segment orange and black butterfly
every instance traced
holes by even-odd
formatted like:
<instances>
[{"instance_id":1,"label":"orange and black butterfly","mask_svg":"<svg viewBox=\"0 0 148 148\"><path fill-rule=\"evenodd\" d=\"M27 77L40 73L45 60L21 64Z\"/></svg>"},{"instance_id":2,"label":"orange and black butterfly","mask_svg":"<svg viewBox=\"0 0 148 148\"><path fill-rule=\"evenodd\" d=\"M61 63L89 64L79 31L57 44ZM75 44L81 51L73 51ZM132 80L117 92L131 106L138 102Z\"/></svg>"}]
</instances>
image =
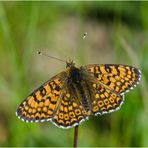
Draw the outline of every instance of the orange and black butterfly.
<instances>
[{"instance_id":1,"label":"orange and black butterfly","mask_svg":"<svg viewBox=\"0 0 148 148\"><path fill-rule=\"evenodd\" d=\"M140 70L131 66L123 65L107 64L101 65L97 64L84 66L77 68L73 62L70 61L66 63L66 70L58 74L42 85L32 93L21 103L16 112L16 114L22 121L29 122L48 121L52 121L56 126L64 128L70 128L75 126L79 124L89 118L89 116L94 115L109 113L119 109L124 100L124 94L128 92L135 87L139 83L141 76Z\"/></svg>"}]
</instances>

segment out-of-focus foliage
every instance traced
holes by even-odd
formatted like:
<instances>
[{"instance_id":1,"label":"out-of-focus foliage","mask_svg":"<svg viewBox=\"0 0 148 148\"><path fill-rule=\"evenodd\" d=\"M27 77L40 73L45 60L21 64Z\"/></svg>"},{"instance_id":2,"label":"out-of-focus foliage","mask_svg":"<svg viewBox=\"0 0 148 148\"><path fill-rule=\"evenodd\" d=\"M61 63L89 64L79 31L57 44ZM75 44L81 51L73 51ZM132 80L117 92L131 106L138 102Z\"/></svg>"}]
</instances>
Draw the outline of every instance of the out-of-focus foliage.
<instances>
[{"instance_id":1,"label":"out-of-focus foliage","mask_svg":"<svg viewBox=\"0 0 148 148\"><path fill-rule=\"evenodd\" d=\"M78 146L148 146L148 91L148 16L148 2L93 2L88 2L0 2L0 146L72 146L73 142L73 129L64 130L56 127L51 123L34 123L30 124L24 123L15 116L15 112L17 107L25 97L44 82L57 73L65 69L65 65L58 61L42 57L36 54L37 49L45 51L52 56L58 57L64 59L74 58L77 65L96 63L119 63L131 65L141 68L142 74L142 80L139 86L129 93L125 95L125 102L119 111L102 116L93 117L79 126L79 133ZM87 37L83 41L82 37L84 32L88 33Z\"/></svg>"}]
</instances>

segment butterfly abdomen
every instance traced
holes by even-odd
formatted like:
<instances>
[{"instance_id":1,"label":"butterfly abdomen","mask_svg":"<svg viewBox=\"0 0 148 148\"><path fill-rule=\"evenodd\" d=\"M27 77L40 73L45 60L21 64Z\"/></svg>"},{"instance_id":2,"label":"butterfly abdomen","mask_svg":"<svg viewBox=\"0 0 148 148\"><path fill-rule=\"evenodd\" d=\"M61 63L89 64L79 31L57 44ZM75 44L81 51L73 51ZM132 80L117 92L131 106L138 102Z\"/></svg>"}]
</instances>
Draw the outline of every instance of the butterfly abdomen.
<instances>
[{"instance_id":1,"label":"butterfly abdomen","mask_svg":"<svg viewBox=\"0 0 148 148\"><path fill-rule=\"evenodd\" d=\"M80 97L80 100L86 111L89 111L90 109L89 95L88 93L89 91L87 87L86 88L86 84L84 80L83 79L82 74L80 70L81 69L74 68L72 69L71 70L69 79L70 77L71 81L71 85L70 87L72 87L73 91L75 88L75 96L76 94L79 99Z\"/></svg>"}]
</instances>

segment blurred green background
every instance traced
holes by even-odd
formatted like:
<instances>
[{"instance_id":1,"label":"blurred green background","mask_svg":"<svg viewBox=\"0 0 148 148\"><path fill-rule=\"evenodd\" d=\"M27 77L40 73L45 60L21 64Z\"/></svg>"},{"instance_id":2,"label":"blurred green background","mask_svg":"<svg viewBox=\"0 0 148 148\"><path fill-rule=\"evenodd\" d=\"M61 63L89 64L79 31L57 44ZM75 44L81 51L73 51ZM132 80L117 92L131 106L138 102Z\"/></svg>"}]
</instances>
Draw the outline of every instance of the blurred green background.
<instances>
[{"instance_id":1,"label":"blurred green background","mask_svg":"<svg viewBox=\"0 0 148 148\"><path fill-rule=\"evenodd\" d=\"M79 133L78 146L148 146L148 58L148 2L93 2L88 2L0 2L0 146L73 146L73 129L66 130L55 127L51 122L41 123L24 123L15 116L15 112L18 106L25 97L47 80L54 75L65 69L65 64L55 60L42 57L36 54L36 50L41 50L53 56L63 59L68 59L72 58L76 62L77 66L95 63L111 63L132 65L141 69L142 73L142 81L136 88L129 93L125 95L125 101L120 110L111 114L96 117L92 117L87 121L82 123L79 127ZM88 33L84 41L82 38L84 32Z\"/></svg>"}]
</instances>

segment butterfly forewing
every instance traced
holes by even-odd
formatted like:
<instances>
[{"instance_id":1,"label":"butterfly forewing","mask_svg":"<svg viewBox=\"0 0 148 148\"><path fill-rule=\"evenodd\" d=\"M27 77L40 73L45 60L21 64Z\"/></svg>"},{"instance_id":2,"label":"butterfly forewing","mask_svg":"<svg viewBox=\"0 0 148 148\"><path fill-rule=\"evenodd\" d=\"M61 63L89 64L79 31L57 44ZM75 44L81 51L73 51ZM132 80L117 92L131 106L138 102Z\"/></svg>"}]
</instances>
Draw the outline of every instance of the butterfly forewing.
<instances>
[{"instance_id":1,"label":"butterfly forewing","mask_svg":"<svg viewBox=\"0 0 148 148\"><path fill-rule=\"evenodd\" d=\"M18 117L24 121L29 122L35 122L40 121L49 120L53 117L57 110L59 101L60 101L61 95L62 90L65 82L66 77L66 73L64 72L61 73L57 75L37 89L31 94L22 102L18 108L16 113Z\"/></svg>"},{"instance_id":2,"label":"butterfly forewing","mask_svg":"<svg viewBox=\"0 0 148 148\"><path fill-rule=\"evenodd\" d=\"M93 65L84 66L84 69L88 71L91 75L101 83L102 83L117 93L122 94L129 91L131 89L136 86L139 82L141 77L141 73L139 69L129 66L125 65L121 65L107 64L101 65L97 64L93 64Z\"/></svg>"}]
</instances>

